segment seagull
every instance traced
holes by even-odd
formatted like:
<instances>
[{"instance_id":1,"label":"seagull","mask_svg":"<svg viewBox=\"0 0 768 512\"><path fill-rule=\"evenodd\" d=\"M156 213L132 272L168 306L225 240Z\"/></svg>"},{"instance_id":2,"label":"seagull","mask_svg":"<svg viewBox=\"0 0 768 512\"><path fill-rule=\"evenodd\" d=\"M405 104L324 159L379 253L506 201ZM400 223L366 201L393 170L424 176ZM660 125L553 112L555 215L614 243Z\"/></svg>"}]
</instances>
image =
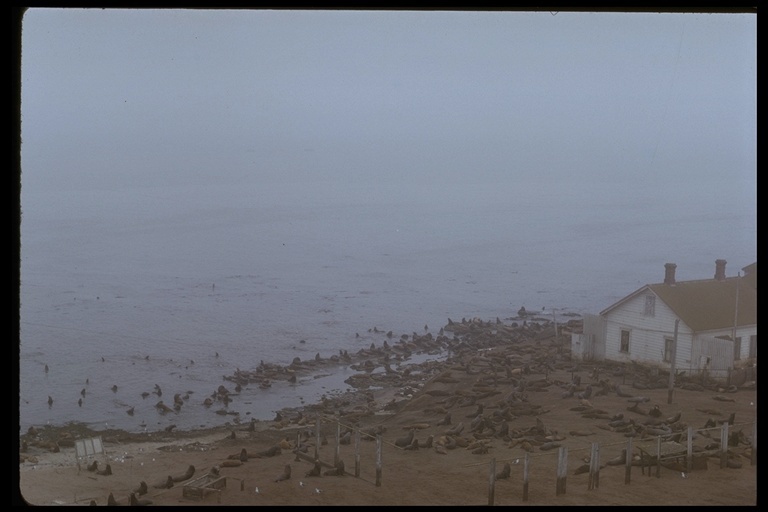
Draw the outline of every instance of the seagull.
<instances>
[{"instance_id":1,"label":"seagull","mask_svg":"<svg viewBox=\"0 0 768 512\"><path fill-rule=\"evenodd\" d=\"M303 487L305 486L305 483L302 481L300 481L299 484L302 488Z\"/></svg>"},{"instance_id":2,"label":"seagull","mask_svg":"<svg viewBox=\"0 0 768 512\"><path fill-rule=\"evenodd\" d=\"M321 491L319 488L315 488L315 491L314 492L318 494L322 492Z\"/></svg>"},{"instance_id":3,"label":"seagull","mask_svg":"<svg viewBox=\"0 0 768 512\"><path fill-rule=\"evenodd\" d=\"M254 492L256 493L254 494L259 494L259 489L260 488L256 487Z\"/></svg>"}]
</instances>

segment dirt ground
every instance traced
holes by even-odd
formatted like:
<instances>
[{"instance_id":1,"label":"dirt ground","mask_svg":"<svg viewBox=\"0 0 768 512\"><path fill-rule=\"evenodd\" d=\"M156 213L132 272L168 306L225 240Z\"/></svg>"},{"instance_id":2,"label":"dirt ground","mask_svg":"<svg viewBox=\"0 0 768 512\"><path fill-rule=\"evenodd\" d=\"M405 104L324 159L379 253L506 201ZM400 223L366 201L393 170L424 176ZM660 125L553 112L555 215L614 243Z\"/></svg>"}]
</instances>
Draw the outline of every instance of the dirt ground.
<instances>
[{"instance_id":1,"label":"dirt ground","mask_svg":"<svg viewBox=\"0 0 768 512\"><path fill-rule=\"evenodd\" d=\"M608 366L574 365L561 355L545 365L537 354L559 354L549 342L529 340L520 344L481 348L476 345L425 373L419 384L359 392L359 402L346 402L303 413L287 411L281 420L257 422L252 425L195 432L165 432L146 437L113 432L100 433L106 453L77 461L71 441L54 453L30 433L23 434L19 468L19 500L32 505L106 505L110 492L120 505L128 505L130 494L145 481L148 492L138 497L159 505L396 505L690 505L753 506L757 504L757 466L751 463L751 440L755 431L757 393L753 382L740 388L678 383L668 404L667 377ZM658 428L678 434L679 445L687 446L687 426L693 427L693 446L699 468L688 472L681 461L665 460L657 477L657 466L644 470L639 464L639 445L655 449ZM376 428L381 432L380 467L377 473L377 441L364 435L345 444L336 444L337 434L356 426L363 431ZM717 447L723 423L733 415L728 431L734 439L726 462ZM318 433L314 419L322 412L319 449L320 476L310 476ZM600 469L591 487L587 463L595 442ZM633 457L627 484L627 464L611 461L620 457L631 437ZM192 491L214 482L226 485L199 500ZM419 449L406 449L396 443L412 431ZM330 474L337 459L344 463L344 476ZM509 466L509 477L491 480L492 464L496 475ZM566 470L558 480L558 460L562 453ZM75 439L88 433L71 432L63 438ZM590 386L593 391L588 399L578 397ZM297 440L307 451L300 456L296 450ZM286 466L290 466L290 478L282 479ZM184 479L191 465L195 468L191 478ZM658 404L657 419L648 413ZM163 489L169 478L179 480ZM101 474L108 463L112 474ZM87 469L96 460L96 472ZM197 486L184 486L200 478Z\"/></svg>"}]
</instances>

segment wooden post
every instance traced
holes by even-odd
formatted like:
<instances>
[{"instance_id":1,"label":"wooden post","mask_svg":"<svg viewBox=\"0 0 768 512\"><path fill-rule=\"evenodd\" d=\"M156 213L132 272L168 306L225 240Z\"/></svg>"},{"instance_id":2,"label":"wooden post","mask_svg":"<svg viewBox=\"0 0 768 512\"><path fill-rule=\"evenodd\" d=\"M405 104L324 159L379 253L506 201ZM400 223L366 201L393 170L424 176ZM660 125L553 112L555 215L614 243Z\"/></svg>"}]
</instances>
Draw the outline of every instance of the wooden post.
<instances>
[{"instance_id":1,"label":"wooden post","mask_svg":"<svg viewBox=\"0 0 768 512\"><path fill-rule=\"evenodd\" d=\"M488 506L494 506L495 482L495 476L496 460L497 459L493 458L490 463L489 476L489 485Z\"/></svg>"},{"instance_id":2,"label":"wooden post","mask_svg":"<svg viewBox=\"0 0 768 512\"><path fill-rule=\"evenodd\" d=\"M693 452L693 427L688 425L687 432L687 447L686 464L686 468L689 473L692 469L693 463L692 464Z\"/></svg>"},{"instance_id":3,"label":"wooden post","mask_svg":"<svg viewBox=\"0 0 768 512\"><path fill-rule=\"evenodd\" d=\"M376 460L376 478L375 483L376 487L381 487L382 465L382 438L380 434L377 435Z\"/></svg>"},{"instance_id":4,"label":"wooden post","mask_svg":"<svg viewBox=\"0 0 768 512\"><path fill-rule=\"evenodd\" d=\"M316 460L320 459L319 458L319 448L321 443L320 428L320 418L319 413L316 417L316 438L314 458Z\"/></svg>"},{"instance_id":5,"label":"wooden post","mask_svg":"<svg viewBox=\"0 0 768 512\"><path fill-rule=\"evenodd\" d=\"M753 424L753 431L751 447L751 465L754 466L757 464L757 411L755 408L755 416Z\"/></svg>"},{"instance_id":6,"label":"wooden post","mask_svg":"<svg viewBox=\"0 0 768 512\"><path fill-rule=\"evenodd\" d=\"M728 441L729 433L729 422L724 422L721 428L721 436L720 442L721 446L720 463L720 469L725 468L727 465Z\"/></svg>"},{"instance_id":7,"label":"wooden post","mask_svg":"<svg viewBox=\"0 0 768 512\"><path fill-rule=\"evenodd\" d=\"M341 425L339 421L337 421L336 438L335 452L334 459L334 467L338 466L340 455L340 433Z\"/></svg>"},{"instance_id":8,"label":"wooden post","mask_svg":"<svg viewBox=\"0 0 768 512\"><path fill-rule=\"evenodd\" d=\"M591 490L599 487L599 471L600 467L599 460L599 446L597 442L592 443L590 457L590 463L588 483L588 489Z\"/></svg>"},{"instance_id":9,"label":"wooden post","mask_svg":"<svg viewBox=\"0 0 768 512\"><path fill-rule=\"evenodd\" d=\"M361 437L360 430L356 428L355 433L355 472L354 470L355 477L360 477L360 443Z\"/></svg>"},{"instance_id":10,"label":"wooden post","mask_svg":"<svg viewBox=\"0 0 768 512\"><path fill-rule=\"evenodd\" d=\"M300 446L301 434L299 430L296 435L296 456L295 461L300 461L299 450Z\"/></svg>"},{"instance_id":11,"label":"wooden post","mask_svg":"<svg viewBox=\"0 0 768 512\"><path fill-rule=\"evenodd\" d=\"M657 436L656 451L656 477L660 479L661 457L661 435ZM650 475L650 471L649 469L649 473Z\"/></svg>"},{"instance_id":12,"label":"wooden post","mask_svg":"<svg viewBox=\"0 0 768 512\"><path fill-rule=\"evenodd\" d=\"M567 447L560 447L558 451L558 465L557 470L556 493L558 496L566 493L567 465Z\"/></svg>"},{"instance_id":13,"label":"wooden post","mask_svg":"<svg viewBox=\"0 0 768 512\"><path fill-rule=\"evenodd\" d=\"M671 405L673 398L673 394L675 377L676 365L676 351L678 336L678 331L679 319L676 319L674 326L674 334L671 353L671 359L669 379L668 392L667 403Z\"/></svg>"},{"instance_id":14,"label":"wooden post","mask_svg":"<svg viewBox=\"0 0 768 512\"><path fill-rule=\"evenodd\" d=\"M523 502L527 502L529 494L529 453L526 452L524 459L523 478L523 496L522 498Z\"/></svg>"},{"instance_id":15,"label":"wooden post","mask_svg":"<svg viewBox=\"0 0 768 512\"><path fill-rule=\"evenodd\" d=\"M630 437L627 444L625 460L625 484L629 484L631 479L632 454L632 438Z\"/></svg>"}]
</instances>

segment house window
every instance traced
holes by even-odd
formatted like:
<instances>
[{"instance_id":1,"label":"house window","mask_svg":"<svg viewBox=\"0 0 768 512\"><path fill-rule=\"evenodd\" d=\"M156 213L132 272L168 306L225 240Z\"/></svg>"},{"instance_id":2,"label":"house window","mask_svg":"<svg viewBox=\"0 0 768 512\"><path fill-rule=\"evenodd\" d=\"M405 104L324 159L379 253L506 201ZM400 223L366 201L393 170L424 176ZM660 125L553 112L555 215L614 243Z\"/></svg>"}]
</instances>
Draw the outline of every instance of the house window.
<instances>
[{"instance_id":1,"label":"house window","mask_svg":"<svg viewBox=\"0 0 768 512\"><path fill-rule=\"evenodd\" d=\"M645 296L645 307L644 314L645 316L654 317L655 315L655 295L650 294Z\"/></svg>"},{"instance_id":2,"label":"house window","mask_svg":"<svg viewBox=\"0 0 768 512\"><path fill-rule=\"evenodd\" d=\"M621 329L620 346L620 352L625 353L629 353L629 345L630 331Z\"/></svg>"},{"instance_id":3,"label":"house window","mask_svg":"<svg viewBox=\"0 0 768 512\"><path fill-rule=\"evenodd\" d=\"M663 361L671 364L672 358L672 351L673 347L674 339L669 337L665 337L664 340L665 344L664 349Z\"/></svg>"},{"instance_id":4,"label":"house window","mask_svg":"<svg viewBox=\"0 0 768 512\"><path fill-rule=\"evenodd\" d=\"M734 360L740 360L741 358L741 337L736 337L734 341Z\"/></svg>"}]
</instances>

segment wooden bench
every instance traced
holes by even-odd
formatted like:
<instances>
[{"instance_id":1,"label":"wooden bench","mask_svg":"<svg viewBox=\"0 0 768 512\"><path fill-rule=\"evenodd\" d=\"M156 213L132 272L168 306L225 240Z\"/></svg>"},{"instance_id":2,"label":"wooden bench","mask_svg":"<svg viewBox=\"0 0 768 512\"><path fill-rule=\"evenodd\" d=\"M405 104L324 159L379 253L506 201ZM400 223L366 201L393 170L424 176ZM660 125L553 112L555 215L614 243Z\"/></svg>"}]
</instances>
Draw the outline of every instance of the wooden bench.
<instances>
[{"instance_id":1,"label":"wooden bench","mask_svg":"<svg viewBox=\"0 0 768 512\"><path fill-rule=\"evenodd\" d=\"M672 441L659 442L659 440L648 442L640 442L635 445L640 452L641 462L641 472L645 475L645 468L648 467L648 474L650 477L652 465L656 465L656 476L660 477L660 467L662 461L684 459L687 454L687 448L679 443Z\"/></svg>"},{"instance_id":2,"label":"wooden bench","mask_svg":"<svg viewBox=\"0 0 768 512\"><path fill-rule=\"evenodd\" d=\"M183 489L183 497L201 501L205 499L207 495L213 493L217 494L217 502L221 503L221 491L226 488L227 476L213 475L207 474L184 484Z\"/></svg>"}]
</instances>

